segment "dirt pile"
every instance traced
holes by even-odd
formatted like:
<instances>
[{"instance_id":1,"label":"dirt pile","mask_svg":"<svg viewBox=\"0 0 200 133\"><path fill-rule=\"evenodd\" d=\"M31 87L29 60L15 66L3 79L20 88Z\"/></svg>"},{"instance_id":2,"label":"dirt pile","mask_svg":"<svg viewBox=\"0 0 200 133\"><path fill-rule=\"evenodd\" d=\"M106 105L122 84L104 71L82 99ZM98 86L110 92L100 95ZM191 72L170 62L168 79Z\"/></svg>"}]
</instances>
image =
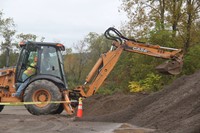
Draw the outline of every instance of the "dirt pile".
<instances>
[{"instance_id":1,"label":"dirt pile","mask_svg":"<svg viewBox=\"0 0 200 133\"><path fill-rule=\"evenodd\" d=\"M176 80L170 85L165 88L159 92L150 95L145 97L140 95L125 95L121 94L103 97L98 95L92 97L85 100L84 108L85 120L96 121L126 122L136 125L150 128L157 129L157 132L187 133L200 133L200 70L198 72L192 75L188 76L184 76Z\"/></svg>"},{"instance_id":2,"label":"dirt pile","mask_svg":"<svg viewBox=\"0 0 200 133\"><path fill-rule=\"evenodd\" d=\"M141 94L140 94L130 95L132 94L126 95L122 93L116 93L112 95L100 95L98 94L88 98L83 102L84 113L84 117L89 117L100 116L109 115L113 113L114 112L118 112L125 109L130 106L131 106L139 100L145 97L147 95Z\"/></svg>"}]
</instances>

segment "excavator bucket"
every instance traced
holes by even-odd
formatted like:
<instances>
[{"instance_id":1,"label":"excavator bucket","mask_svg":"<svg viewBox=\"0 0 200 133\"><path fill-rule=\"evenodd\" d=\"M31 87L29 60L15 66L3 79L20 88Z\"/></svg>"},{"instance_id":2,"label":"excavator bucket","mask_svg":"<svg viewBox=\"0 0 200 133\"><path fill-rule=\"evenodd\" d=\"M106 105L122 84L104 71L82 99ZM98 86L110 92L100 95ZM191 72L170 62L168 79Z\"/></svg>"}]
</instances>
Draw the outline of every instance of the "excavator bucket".
<instances>
[{"instance_id":1,"label":"excavator bucket","mask_svg":"<svg viewBox=\"0 0 200 133\"><path fill-rule=\"evenodd\" d=\"M182 69L183 63L182 61L170 60L171 61L167 61L160 65L156 67L156 70L160 72L160 73L167 74L176 75L180 73Z\"/></svg>"}]
</instances>

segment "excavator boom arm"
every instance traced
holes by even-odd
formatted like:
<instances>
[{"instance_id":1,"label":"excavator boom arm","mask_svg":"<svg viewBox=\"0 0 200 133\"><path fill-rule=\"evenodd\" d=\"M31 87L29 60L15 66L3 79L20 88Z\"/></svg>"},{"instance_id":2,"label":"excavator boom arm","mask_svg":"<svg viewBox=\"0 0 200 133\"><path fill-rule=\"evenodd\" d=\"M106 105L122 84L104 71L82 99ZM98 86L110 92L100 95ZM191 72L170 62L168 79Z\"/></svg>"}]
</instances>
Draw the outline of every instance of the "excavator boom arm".
<instances>
[{"instance_id":1,"label":"excavator boom arm","mask_svg":"<svg viewBox=\"0 0 200 133\"><path fill-rule=\"evenodd\" d=\"M180 73L180 71L182 67L182 57L183 57L181 49L178 49L166 47L162 47L158 45L151 45L135 41L136 40L131 40L121 35L121 33L115 29L111 28L110 30L113 30L118 36L119 37L114 37L109 33L109 29L105 32L105 36L109 39L114 40L112 48L106 53L102 54L88 75L85 81L85 84L74 89L73 91L77 93L78 92L80 97L88 97L96 93L99 88L105 80L116 64L122 52L125 51L142 54L145 55L172 60L158 66L156 69L161 72L163 73L174 74L174 75Z\"/></svg>"}]
</instances>

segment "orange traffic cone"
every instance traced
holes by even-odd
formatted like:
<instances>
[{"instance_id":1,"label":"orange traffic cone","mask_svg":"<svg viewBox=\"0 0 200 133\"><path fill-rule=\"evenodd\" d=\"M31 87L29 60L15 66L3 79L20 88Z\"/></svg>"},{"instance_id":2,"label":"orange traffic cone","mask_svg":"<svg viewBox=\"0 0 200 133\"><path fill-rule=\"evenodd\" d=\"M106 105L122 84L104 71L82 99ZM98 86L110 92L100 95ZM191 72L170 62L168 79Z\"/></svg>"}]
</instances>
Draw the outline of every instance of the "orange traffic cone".
<instances>
[{"instance_id":1,"label":"orange traffic cone","mask_svg":"<svg viewBox=\"0 0 200 133\"><path fill-rule=\"evenodd\" d=\"M77 113L77 117L80 118L83 116L83 112L82 103L82 98L80 96L79 101L79 103Z\"/></svg>"}]
</instances>

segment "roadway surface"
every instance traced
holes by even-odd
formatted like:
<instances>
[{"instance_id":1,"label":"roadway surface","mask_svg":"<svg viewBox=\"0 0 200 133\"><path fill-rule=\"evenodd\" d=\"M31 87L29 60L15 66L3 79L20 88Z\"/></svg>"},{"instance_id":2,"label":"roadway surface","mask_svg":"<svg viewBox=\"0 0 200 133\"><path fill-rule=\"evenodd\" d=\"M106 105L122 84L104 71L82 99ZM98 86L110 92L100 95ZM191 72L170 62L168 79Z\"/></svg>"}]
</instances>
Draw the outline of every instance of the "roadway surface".
<instances>
[{"instance_id":1,"label":"roadway surface","mask_svg":"<svg viewBox=\"0 0 200 133\"><path fill-rule=\"evenodd\" d=\"M1 119L0 129L2 133L55 133L148 133L154 131L151 129L147 129L134 126L127 123L119 123L97 122L77 121L75 117L69 116L63 111L63 113L59 115L46 115L38 116L32 115L26 110L24 106L5 106L3 110L0 114L0 121Z\"/></svg>"}]
</instances>

